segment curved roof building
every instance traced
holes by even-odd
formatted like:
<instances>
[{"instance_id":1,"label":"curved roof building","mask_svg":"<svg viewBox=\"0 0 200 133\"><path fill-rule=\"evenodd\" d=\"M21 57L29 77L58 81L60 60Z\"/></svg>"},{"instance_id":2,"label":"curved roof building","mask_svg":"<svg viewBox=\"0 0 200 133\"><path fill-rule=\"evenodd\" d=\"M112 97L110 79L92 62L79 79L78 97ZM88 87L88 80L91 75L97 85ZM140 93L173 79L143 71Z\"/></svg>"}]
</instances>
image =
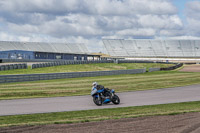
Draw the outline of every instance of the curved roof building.
<instances>
[{"instance_id":1,"label":"curved roof building","mask_svg":"<svg viewBox=\"0 0 200 133\"><path fill-rule=\"evenodd\" d=\"M76 60L87 60L88 55L89 56L93 58L95 56L90 54L87 48L84 44L80 43L53 43L33 42L23 42L5 41L0 41L0 59L57 59Z\"/></svg>"},{"instance_id":2,"label":"curved roof building","mask_svg":"<svg viewBox=\"0 0 200 133\"><path fill-rule=\"evenodd\" d=\"M73 53L82 54L89 53L88 49L87 48L84 44L80 43L52 43L34 42L22 42L0 41L0 51L20 50L25 51L33 51L42 52L59 53Z\"/></svg>"}]
</instances>

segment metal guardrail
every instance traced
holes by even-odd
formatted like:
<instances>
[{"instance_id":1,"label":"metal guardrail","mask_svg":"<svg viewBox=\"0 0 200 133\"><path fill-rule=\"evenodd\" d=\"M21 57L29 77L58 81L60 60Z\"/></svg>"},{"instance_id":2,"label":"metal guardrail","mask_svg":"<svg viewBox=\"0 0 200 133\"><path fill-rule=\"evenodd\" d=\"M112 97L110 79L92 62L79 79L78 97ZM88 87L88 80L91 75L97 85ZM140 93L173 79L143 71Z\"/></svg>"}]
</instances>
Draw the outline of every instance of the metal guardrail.
<instances>
[{"instance_id":1,"label":"metal guardrail","mask_svg":"<svg viewBox=\"0 0 200 133\"><path fill-rule=\"evenodd\" d=\"M145 73L146 71L146 69L133 69L129 70L121 70L105 71L101 71L83 72L76 72L60 73L56 73L38 74L31 74L13 75L0 75L0 83L7 83L16 82L33 81L44 80L59 79L72 78L87 77L91 77L102 76L111 75L130 74L134 74ZM27 68L27 64L14 64L10 65L4 65L0 66L0 70L15 69L23 69ZM169 70L173 70L182 66L184 65L181 63L179 63L174 66L166 68L149 68L149 72L158 71ZM84 63L88 63L88 61L82 62L84 61L76 62L72 61L66 63L72 63L70 64L78 63L82 64ZM47 66L56 65L60 65L59 62L52 62L56 64L46 63L46 68ZM99 63L102 61L91 61L89 63ZM108 63L108 62L112 63L113 60L110 60L106 62ZM41 65L40 63L39 65Z\"/></svg>"},{"instance_id":2,"label":"metal guardrail","mask_svg":"<svg viewBox=\"0 0 200 133\"><path fill-rule=\"evenodd\" d=\"M60 73L56 73L38 74L32 74L14 75L0 75L0 83L7 83L16 82L33 81L43 80L60 79L71 78L88 77L93 77L100 76L113 75L128 74L132 74L145 73L146 71L146 69L132 69L128 70L122 70L104 71L100 71L82 72L76 72Z\"/></svg>"},{"instance_id":3,"label":"metal guardrail","mask_svg":"<svg viewBox=\"0 0 200 133\"><path fill-rule=\"evenodd\" d=\"M4 65L0 65L0 71L3 71L17 69L27 69L28 67L26 63L22 64L14 64Z\"/></svg>"},{"instance_id":4,"label":"metal guardrail","mask_svg":"<svg viewBox=\"0 0 200 133\"><path fill-rule=\"evenodd\" d=\"M160 68L149 68L148 72L160 71Z\"/></svg>"}]
</instances>

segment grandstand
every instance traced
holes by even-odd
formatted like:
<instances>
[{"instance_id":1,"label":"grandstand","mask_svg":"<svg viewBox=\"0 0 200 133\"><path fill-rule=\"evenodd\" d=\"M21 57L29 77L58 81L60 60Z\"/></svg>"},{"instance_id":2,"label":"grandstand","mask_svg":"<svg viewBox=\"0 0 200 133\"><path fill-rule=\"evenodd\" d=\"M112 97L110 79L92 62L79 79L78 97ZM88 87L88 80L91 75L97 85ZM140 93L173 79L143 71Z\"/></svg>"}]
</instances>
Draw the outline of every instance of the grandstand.
<instances>
[{"instance_id":1,"label":"grandstand","mask_svg":"<svg viewBox=\"0 0 200 133\"><path fill-rule=\"evenodd\" d=\"M170 57L191 58L199 58L200 56L200 40L163 40L137 39L133 40L115 39L105 39L103 40L102 40L104 45L106 49L108 54L113 57L153 57L160 58L165 57L163 58Z\"/></svg>"},{"instance_id":2,"label":"grandstand","mask_svg":"<svg viewBox=\"0 0 200 133\"><path fill-rule=\"evenodd\" d=\"M53 43L33 42L18 42L0 41L0 59L56 59L75 60L87 60L88 58L93 59L97 56L100 58L100 56L96 55L89 54L89 52L87 48L84 44L74 43Z\"/></svg>"}]
</instances>

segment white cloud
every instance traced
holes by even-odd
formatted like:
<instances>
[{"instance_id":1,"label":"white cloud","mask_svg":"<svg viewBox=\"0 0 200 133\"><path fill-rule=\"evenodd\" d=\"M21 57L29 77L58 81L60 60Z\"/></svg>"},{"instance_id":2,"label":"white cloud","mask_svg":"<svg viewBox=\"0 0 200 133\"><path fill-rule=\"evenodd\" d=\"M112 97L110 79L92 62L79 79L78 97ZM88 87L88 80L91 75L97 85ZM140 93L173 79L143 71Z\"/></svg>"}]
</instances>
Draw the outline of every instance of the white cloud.
<instances>
[{"instance_id":1,"label":"white cloud","mask_svg":"<svg viewBox=\"0 0 200 133\"><path fill-rule=\"evenodd\" d=\"M190 1L192 2L188 2L186 5L186 13L187 17L195 18L196 19L200 19L200 1Z\"/></svg>"},{"instance_id":2,"label":"white cloud","mask_svg":"<svg viewBox=\"0 0 200 133\"><path fill-rule=\"evenodd\" d=\"M35 33L39 32L39 27L32 25L28 24L20 25L12 23L8 23L8 26L11 31L19 32L24 33Z\"/></svg>"},{"instance_id":3,"label":"white cloud","mask_svg":"<svg viewBox=\"0 0 200 133\"><path fill-rule=\"evenodd\" d=\"M186 6L186 14L187 24L188 24L186 28L187 28L188 32L188 34L195 36L200 36L200 22L199 24L200 20L200 1L191 1L193 2L188 2Z\"/></svg>"},{"instance_id":4,"label":"white cloud","mask_svg":"<svg viewBox=\"0 0 200 133\"><path fill-rule=\"evenodd\" d=\"M173 37L170 37L170 39L184 39L189 40L187 39L196 40L200 40L200 37L190 36L177 36Z\"/></svg>"},{"instance_id":5,"label":"white cloud","mask_svg":"<svg viewBox=\"0 0 200 133\"><path fill-rule=\"evenodd\" d=\"M102 46L101 39L106 38L155 38L160 36L169 37L183 36L187 33L187 28L194 30L190 34L196 35L200 31L193 26L199 27L198 23L199 19L199 8L198 3L189 3L187 6L187 10L188 14L192 13L195 15L187 17L188 23L188 27L185 26L178 14L177 8L172 4L170 0L97 0L0 0L0 21L2 25L0 25L0 39L3 40L34 41L63 42L63 41L85 43L89 46L91 50L98 50Z\"/></svg>"},{"instance_id":6,"label":"white cloud","mask_svg":"<svg viewBox=\"0 0 200 133\"><path fill-rule=\"evenodd\" d=\"M185 34L185 31L183 30L160 30L160 35L164 37L172 37L181 36Z\"/></svg>"},{"instance_id":7,"label":"white cloud","mask_svg":"<svg viewBox=\"0 0 200 133\"><path fill-rule=\"evenodd\" d=\"M1 6L1 10L5 11L9 11L13 12L14 11L18 12L47 13L47 14L51 13L56 14L56 13L61 14L82 12L83 13L91 14L108 15L129 15L133 13L146 14L175 14L177 11L175 7L169 2L166 0L150 0L152 1L146 0L66 0L34 0L2 0L0 3Z\"/></svg>"},{"instance_id":8,"label":"white cloud","mask_svg":"<svg viewBox=\"0 0 200 133\"><path fill-rule=\"evenodd\" d=\"M149 27L157 29L179 29L183 27L183 24L180 19L177 15L153 15L149 14L151 15L138 15L138 17L139 21L138 19L139 24L140 24L144 27Z\"/></svg>"},{"instance_id":9,"label":"white cloud","mask_svg":"<svg viewBox=\"0 0 200 133\"><path fill-rule=\"evenodd\" d=\"M122 36L154 36L155 34L155 30L153 29L127 29L125 30L119 31L115 34Z\"/></svg>"}]
</instances>

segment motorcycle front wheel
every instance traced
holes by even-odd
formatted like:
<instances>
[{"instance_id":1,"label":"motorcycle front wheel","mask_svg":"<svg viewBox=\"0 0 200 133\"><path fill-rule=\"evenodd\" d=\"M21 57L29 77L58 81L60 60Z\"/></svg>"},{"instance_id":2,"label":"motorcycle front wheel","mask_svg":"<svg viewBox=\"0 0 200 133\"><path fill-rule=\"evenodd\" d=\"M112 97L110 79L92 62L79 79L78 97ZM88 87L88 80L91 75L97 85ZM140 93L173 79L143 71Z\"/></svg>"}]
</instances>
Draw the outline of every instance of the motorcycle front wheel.
<instances>
[{"instance_id":1,"label":"motorcycle front wheel","mask_svg":"<svg viewBox=\"0 0 200 133\"><path fill-rule=\"evenodd\" d=\"M94 95L93 99L94 103L98 106L101 106L102 105L102 101L101 97L95 97Z\"/></svg>"},{"instance_id":2,"label":"motorcycle front wheel","mask_svg":"<svg viewBox=\"0 0 200 133\"><path fill-rule=\"evenodd\" d=\"M115 94L112 98L112 102L115 104L119 104L120 102L120 100L118 96L116 95Z\"/></svg>"}]
</instances>

